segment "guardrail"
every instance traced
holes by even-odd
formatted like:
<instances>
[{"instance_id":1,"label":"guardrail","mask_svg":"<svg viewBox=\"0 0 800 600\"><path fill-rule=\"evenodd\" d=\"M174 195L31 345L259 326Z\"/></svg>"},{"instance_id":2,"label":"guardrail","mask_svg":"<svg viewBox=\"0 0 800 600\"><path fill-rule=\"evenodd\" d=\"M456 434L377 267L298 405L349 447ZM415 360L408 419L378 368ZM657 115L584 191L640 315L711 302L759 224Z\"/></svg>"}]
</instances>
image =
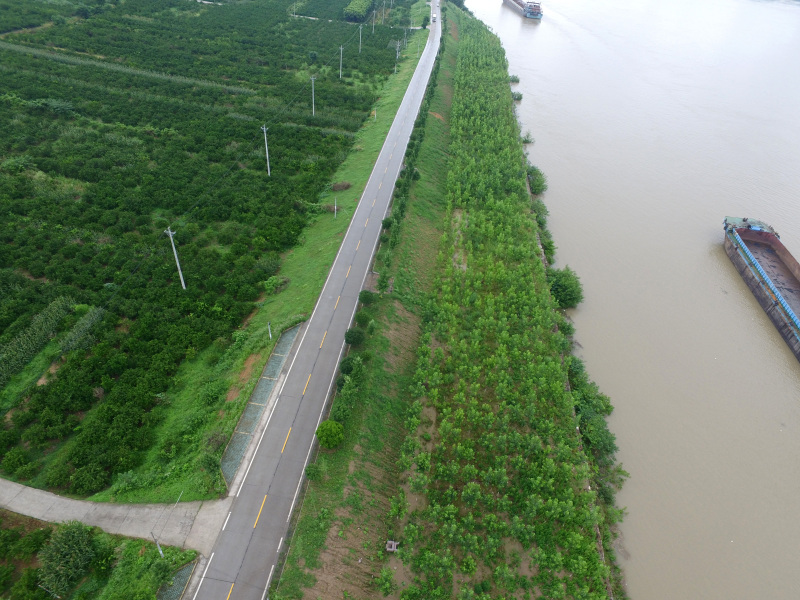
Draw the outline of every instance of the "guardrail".
<instances>
[{"instance_id":1,"label":"guardrail","mask_svg":"<svg viewBox=\"0 0 800 600\"><path fill-rule=\"evenodd\" d=\"M776 299L784 309L796 328L800 331L800 321L777 288L752 254L736 231L731 229L728 233L733 236L737 243L737 249L743 252L749 260L751 264L757 271L765 282Z\"/></svg>"}]
</instances>

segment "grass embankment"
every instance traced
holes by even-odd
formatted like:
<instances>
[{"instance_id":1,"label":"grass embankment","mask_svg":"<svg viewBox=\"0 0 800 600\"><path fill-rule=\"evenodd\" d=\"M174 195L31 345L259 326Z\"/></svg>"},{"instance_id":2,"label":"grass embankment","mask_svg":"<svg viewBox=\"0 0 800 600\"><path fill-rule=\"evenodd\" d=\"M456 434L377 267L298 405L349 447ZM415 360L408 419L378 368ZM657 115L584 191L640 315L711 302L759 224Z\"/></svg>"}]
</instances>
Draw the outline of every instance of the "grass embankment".
<instances>
[{"instance_id":1,"label":"grass embankment","mask_svg":"<svg viewBox=\"0 0 800 600\"><path fill-rule=\"evenodd\" d=\"M419 119L405 160L413 159L420 174L404 204L397 197L412 178L401 180L395 195L391 228L384 235L375 270L392 273L394 291L359 311L355 321L365 323L369 334L363 348L351 349L350 355L364 358L365 371L353 410L345 422L345 442L334 452L321 451L310 471L312 477L295 521L282 575L274 579L270 598L322 597L327 598L354 598L375 597L382 583L391 586L391 577L386 578L386 514L400 507L391 503L400 471L397 464L404 435L403 416L409 406L405 392L413 381L413 368L427 299L433 290L433 274L429 265L434 264L445 211L443 195L447 166L448 127L447 120L452 93L452 72L455 62L454 40L449 39L441 56L439 73L429 105L423 105L424 127ZM400 206L405 205L405 219L397 213Z\"/></svg>"},{"instance_id":2,"label":"grass embankment","mask_svg":"<svg viewBox=\"0 0 800 600\"><path fill-rule=\"evenodd\" d=\"M230 437L281 331L307 318L313 309L342 240L418 61L410 42L395 76L389 78L376 105L377 117L367 120L357 135L352 151L333 178L333 183L350 183L348 190L326 192L319 203L332 209L335 201L337 212L320 212L306 228L299 244L284 256L279 276L289 281L286 287L277 294L266 298L243 327L234 334L234 343L226 348L214 345L182 364L165 399L170 404L163 421L156 431L156 441L142 466L131 473L118 477L112 487L89 498L98 501L135 502L173 502L183 491L182 501L214 498L225 490L218 464L225 444ZM229 401L215 419L207 419L207 399L216 397L220 390L227 390ZM420 44L424 46L428 31L415 31L410 39L420 38ZM267 323L271 324L273 339L269 339Z\"/></svg>"},{"instance_id":3,"label":"grass embankment","mask_svg":"<svg viewBox=\"0 0 800 600\"><path fill-rule=\"evenodd\" d=\"M76 523L56 526L0 509L0 595L11 600L44 600L53 597L39 585L49 586L63 598L71 600L95 599L104 600L128 600L154 598L159 587L168 580L176 568L194 559L197 553L163 545L164 559L160 556L154 543L112 535Z\"/></svg>"},{"instance_id":4,"label":"grass embankment","mask_svg":"<svg viewBox=\"0 0 800 600\"><path fill-rule=\"evenodd\" d=\"M369 355L358 413L352 418L344 446L334 454L322 452L309 487L280 580L274 584L272 597L376 597L378 593L404 598L590 598L625 597L612 547L613 527L622 514L614 506L614 493L624 474L614 462L615 443L604 422L612 405L585 376L581 363L571 357L570 327L552 299L537 239L549 240L542 201L531 202L525 184L524 155L508 84L507 64L498 39L463 12L451 9L448 41L437 88L420 153L420 179L412 189L401 241L392 248L396 222L386 234L376 269L383 274L389 261L395 290L371 310L377 324L367 346ZM383 549L386 539L400 540L400 551L390 559ZM416 371L411 363L409 347L416 347Z\"/></svg>"}]
</instances>

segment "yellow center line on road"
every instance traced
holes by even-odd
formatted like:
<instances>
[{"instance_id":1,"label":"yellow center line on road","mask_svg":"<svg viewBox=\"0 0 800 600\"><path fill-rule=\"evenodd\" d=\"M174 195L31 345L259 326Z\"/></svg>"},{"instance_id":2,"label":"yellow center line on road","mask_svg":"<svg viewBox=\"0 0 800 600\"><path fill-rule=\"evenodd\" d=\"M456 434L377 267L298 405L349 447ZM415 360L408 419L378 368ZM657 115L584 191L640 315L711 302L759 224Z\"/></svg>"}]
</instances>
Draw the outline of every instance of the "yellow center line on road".
<instances>
[{"instance_id":1,"label":"yellow center line on road","mask_svg":"<svg viewBox=\"0 0 800 600\"><path fill-rule=\"evenodd\" d=\"M311 374L309 374L307 381L304 388L303 395L305 395L307 387L310 381Z\"/></svg>"},{"instance_id":2,"label":"yellow center line on road","mask_svg":"<svg viewBox=\"0 0 800 600\"><path fill-rule=\"evenodd\" d=\"M352 265L351 264L348 268L347 274L346 275L346 279L349 275L349 273L351 269Z\"/></svg>"},{"instance_id":3,"label":"yellow center line on road","mask_svg":"<svg viewBox=\"0 0 800 600\"><path fill-rule=\"evenodd\" d=\"M377 199L374 199L372 205L374 207L376 200Z\"/></svg>"},{"instance_id":4,"label":"yellow center line on road","mask_svg":"<svg viewBox=\"0 0 800 600\"><path fill-rule=\"evenodd\" d=\"M334 309L335 311L338 306L338 304L340 300L340 296L338 296L337 299Z\"/></svg>"},{"instance_id":5,"label":"yellow center line on road","mask_svg":"<svg viewBox=\"0 0 800 600\"><path fill-rule=\"evenodd\" d=\"M285 440L281 453L282 454L285 449L292 428L290 427Z\"/></svg>"},{"instance_id":6,"label":"yellow center line on road","mask_svg":"<svg viewBox=\"0 0 800 600\"><path fill-rule=\"evenodd\" d=\"M227 600L229 600L232 592L233 586L234 588L235 583L232 583L231 587L229 591L229 593L226 599Z\"/></svg>"},{"instance_id":7,"label":"yellow center line on road","mask_svg":"<svg viewBox=\"0 0 800 600\"><path fill-rule=\"evenodd\" d=\"M367 220L365 222L365 227L366 229L369 219L369 218L367 218Z\"/></svg>"},{"instance_id":8,"label":"yellow center line on road","mask_svg":"<svg viewBox=\"0 0 800 600\"><path fill-rule=\"evenodd\" d=\"M380 190L382 186L382 182L380 182L379 184L379 188Z\"/></svg>"},{"instance_id":9,"label":"yellow center line on road","mask_svg":"<svg viewBox=\"0 0 800 600\"><path fill-rule=\"evenodd\" d=\"M260 515L263 509L264 504L267 497L266 493L265 495L260 508L255 522L253 528L256 528L258 522L260 517ZM231 589L231 591L233 587L232 585ZM229 592L229 596L230 598L230 594Z\"/></svg>"},{"instance_id":10,"label":"yellow center line on road","mask_svg":"<svg viewBox=\"0 0 800 600\"><path fill-rule=\"evenodd\" d=\"M388 171L388 166L386 167L384 172L387 173Z\"/></svg>"},{"instance_id":11,"label":"yellow center line on road","mask_svg":"<svg viewBox=\"0 0 800 600\"><path fill-rule=\"evenodd\" d=\"M320 348L322 348L327 334L327 330L326 330L323 336L320 346Z\"/></svg>"},{"instance_id":12,"label":"yellow center line on road","mask_svg":"<svg viewBox=\"0 0 800 600\"><path fill-rule=\"evenodd\" d=\"M359 240L357 246L356 250L357 252L360 246L360 241L362 240Z\"/></svg>"}]
</instances>

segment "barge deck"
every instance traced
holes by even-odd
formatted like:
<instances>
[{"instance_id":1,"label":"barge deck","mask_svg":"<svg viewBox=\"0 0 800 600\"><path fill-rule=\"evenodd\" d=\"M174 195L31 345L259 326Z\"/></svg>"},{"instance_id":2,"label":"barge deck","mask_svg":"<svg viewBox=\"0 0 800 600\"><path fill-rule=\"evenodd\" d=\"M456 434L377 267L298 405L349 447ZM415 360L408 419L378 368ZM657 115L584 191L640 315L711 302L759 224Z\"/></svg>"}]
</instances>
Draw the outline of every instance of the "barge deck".
<instances>
[{"instance_id":1,"label":"barge deck","mask_svg":"<svg viewBox=\"0 0 800 600\"><path fill-rule=\"evenodd\" d=\"M800 314L800 264L789 252L780 240L778 233L770 226L763 222L748 218L726 217L724 224L726 253L735 266L754 295L795 355L800 361L800 320L797 315Z\"/></svg>"}]
</instances>

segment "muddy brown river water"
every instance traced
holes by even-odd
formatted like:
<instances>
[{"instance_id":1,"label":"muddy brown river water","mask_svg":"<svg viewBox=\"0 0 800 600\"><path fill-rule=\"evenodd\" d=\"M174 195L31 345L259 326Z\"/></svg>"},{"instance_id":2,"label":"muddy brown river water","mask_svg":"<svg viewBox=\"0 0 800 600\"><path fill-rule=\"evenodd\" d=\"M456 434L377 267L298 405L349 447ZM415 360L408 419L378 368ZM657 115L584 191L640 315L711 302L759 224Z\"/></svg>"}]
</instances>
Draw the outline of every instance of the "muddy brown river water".
<instances>
[{"instance_id":1,"label":"muddy brown river water","mask_svg":"<svg viewBox=\"0 0 800 600\"><path fill-rule=\"evenodd\" d=\"M549 224L558 245L557 266L570 265L582 278L586 301L572 313L581 354L591 375L617 407L610 423L620 448L618 457L632 476L617 499L629 511L622 526L623 551L620 559L633 600L800 599L800 367L722 250L722 220L726 215L755 217L774 225L794 257L800 257L800 2L740 0L545 0L542 23L526 20L498 0L467 0L467 7L501 37L523 98L517 109L523 126L535 139L528 155L548 176Z\"/></svg>"}]
</instances>

